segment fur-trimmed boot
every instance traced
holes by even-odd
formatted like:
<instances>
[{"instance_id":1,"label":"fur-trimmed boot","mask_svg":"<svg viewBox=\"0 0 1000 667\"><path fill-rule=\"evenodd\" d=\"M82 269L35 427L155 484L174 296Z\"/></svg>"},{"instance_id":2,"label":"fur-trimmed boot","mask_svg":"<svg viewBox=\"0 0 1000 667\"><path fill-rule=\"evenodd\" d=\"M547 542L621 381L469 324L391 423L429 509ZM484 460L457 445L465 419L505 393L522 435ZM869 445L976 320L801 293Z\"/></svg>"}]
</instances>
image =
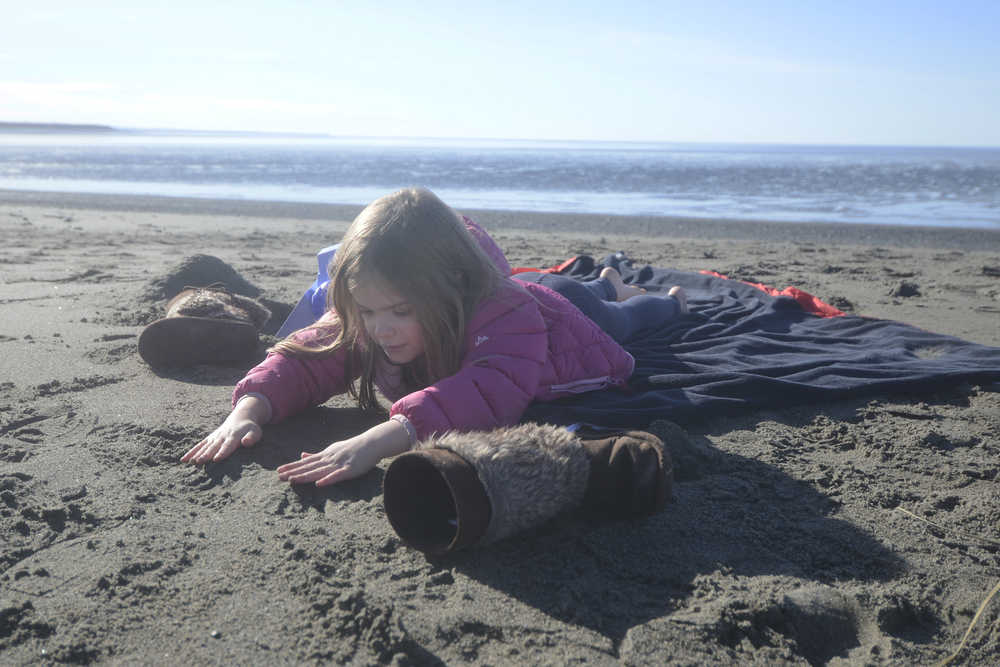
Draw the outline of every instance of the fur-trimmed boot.
<instances>
[{"instance_id":1,"label":"fur-trimmed boot","mask_svg":"<svg viewBox=\"0 0 1000 667\"><path fill-rule=\"evenodd\" d=\"M211 286L202 288L187 288L171 299L166 306L166 316L148 325L140 334L138 345L140 355L151 367L188 366L204 363L227 363L245 360L253 356L257 347L259 331L271 316L270 311L255 300L232 293L222 287Z\"/></svg>"},{"instance_id":2,"label":"fur-trimmed boot","mask_svg":"<svg viewBox=\"0 0 1000 667\"><path fill-rule=\"evenodd\" d=\"M393 459L384 477L384 505L390 524L404 542L421 551L438 554L501 539L538 525L561 513L580 507L620 517L650 514L662 509L669 495L673 469L662 442L650 433L585 430L575 433L557 426L524 424L485 432L451 433L419 443L414 449Z\"/></svg>"}]
</instances>

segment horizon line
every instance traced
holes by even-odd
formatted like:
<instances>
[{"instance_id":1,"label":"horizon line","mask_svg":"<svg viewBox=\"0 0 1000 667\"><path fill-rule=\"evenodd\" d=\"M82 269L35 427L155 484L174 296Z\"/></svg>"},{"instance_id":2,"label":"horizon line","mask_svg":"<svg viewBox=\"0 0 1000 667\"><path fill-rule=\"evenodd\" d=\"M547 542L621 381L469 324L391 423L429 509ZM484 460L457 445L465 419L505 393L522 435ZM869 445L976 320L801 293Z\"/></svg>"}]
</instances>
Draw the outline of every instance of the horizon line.
<instances>
[{"instance_id":1,"label":"horizon line","mask_svg":"<svg viewBox=\"0 0 1000 667\"><path fill-rule=\"evenodd\" d=\"M161 133L224 137L260 137L346 140L380 140L461 142L466 141L598 144L643 144L724 146L729 145L752 146L764 146L900 148L930 148L999 149L1000 145L956 144L932 143L909 144L891 143L852 143L730 140L703 141L652 139L588 139L464 136L340 134L325 132L305 132L270 130L219 130L207 129L118 126L96 123L37 122L27 121L0 121L0 134L62 134L73 135L119 133L126 134ZM26 128L19 132L15 128Z\"/></svg>"}]
</instances>

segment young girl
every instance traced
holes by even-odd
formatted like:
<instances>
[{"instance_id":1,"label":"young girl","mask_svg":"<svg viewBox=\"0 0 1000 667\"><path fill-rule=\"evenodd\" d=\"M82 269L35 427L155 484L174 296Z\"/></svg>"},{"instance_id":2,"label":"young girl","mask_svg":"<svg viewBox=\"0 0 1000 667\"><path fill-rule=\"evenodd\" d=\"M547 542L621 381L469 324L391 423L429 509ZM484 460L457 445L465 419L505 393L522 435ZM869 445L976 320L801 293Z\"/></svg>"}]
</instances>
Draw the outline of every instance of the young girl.
<instances>
[{"instance_id":1,"label":"young girl","mask_svg":"<svg viewBox=\"0 0 1000 667\"><path fill-rule=\"evenodd\" d=\"M315 324L276 344L262 363L250 370L234 391L232 412L219 427L186 453L181 460L198 464L225 459L239 446L250 447L262 438L261 425L275 422L348 391L363 408L377 408L376 387L393 402L388 420L358 435L279 467L279 478L293 483L312 482L322 486L357 477L372 469L382 458L396 456L433 433L490 429L517 423L530 403L624 384L634 369L634 359L595 322L603 317L620 341L639 326L649 326L686 310L682 293L666 298L642 295L617 304L632 289L622 284L616 272L585 288L572 279L544 274L510 276L510 267L493 240L471 220L461 217L426 189L405 189L378 199L363 210L348 229L333 260L327 313ZM546 281L568 291L580 308L547 286Z\"/></svg>"}]
</instances>

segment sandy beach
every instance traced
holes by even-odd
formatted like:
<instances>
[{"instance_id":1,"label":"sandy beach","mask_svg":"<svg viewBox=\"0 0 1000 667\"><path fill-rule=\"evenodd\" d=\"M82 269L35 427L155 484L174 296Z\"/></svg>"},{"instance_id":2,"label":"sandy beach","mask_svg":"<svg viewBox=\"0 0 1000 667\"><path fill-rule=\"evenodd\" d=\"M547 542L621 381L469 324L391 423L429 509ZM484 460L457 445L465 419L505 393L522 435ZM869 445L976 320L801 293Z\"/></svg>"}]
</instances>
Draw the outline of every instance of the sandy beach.
<instances>
[{"instance_id":1,"label":"sandy beach","mask_svg":"<svg viewBox=\"0 0 1000 667\"><path fill-rule=\"evenodd\" d=\"M947 385L932 394L888 395L727 416L681 425L700 454L677 469L673 501L662 514L636 521L596 522L569 515L504 542L434 560L401 544L384 516L381 487L385 464L363 478L323 490L279 482L275 467L383 419L358 411L345 396L267 430L261 444L207 468L181 464L177 458L226 417L232 387L249 366L206 366L156 373L136 352L138 333L164 311L154 283L192 253L214 254L252 283L273 312L260 352L316 273L314 251L337 240L360 207L0 192L0 591L0 664L567 664L934 664L953 653L1000 578L1000 395L997 386ZM1000 346L1000 231L462 211L489 229L515 266L552 266L574 255L624 252L639 263L693 271L709 269L741 280L801 288L849 313L891 319L991 346ZM996 664L1000 655L999 595L986 605L955 664Z\"/></svg>"}]
</instances>

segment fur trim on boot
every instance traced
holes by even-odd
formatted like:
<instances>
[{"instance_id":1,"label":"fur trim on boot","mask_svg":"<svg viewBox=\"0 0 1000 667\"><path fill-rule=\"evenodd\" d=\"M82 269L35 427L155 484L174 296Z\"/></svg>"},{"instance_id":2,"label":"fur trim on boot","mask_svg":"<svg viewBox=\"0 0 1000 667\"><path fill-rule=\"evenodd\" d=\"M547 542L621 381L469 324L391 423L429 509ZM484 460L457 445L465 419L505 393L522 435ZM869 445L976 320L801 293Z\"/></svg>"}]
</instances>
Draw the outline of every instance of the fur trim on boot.
<instances>
[{"instance_id":1,"label":"fur trim on boot","mask_svg":"<svg viewBox=\"0 0 1000 667\"><path fill-rule=\"evenodd\" d=\"M257 347L259 330L271 316L270 311L252 299L233 294L222 287L187 288L168 302L166 317L147 326L140 335L138 343L140 356L152 367L187 366L203 363L227 363L245 360L252 357Z\"/></svg>"},{"instance_id":2,"label":"fur trim on boot","mask_svg":"<svg viewBox=\"0 0 1000 667\"><path fill-rule=\"evenodd\" d=\"M259 331L271 317L270 311L254 299L234 294L223 288L214 286L203 288L190 288L186 289L170 300L166 307L166 317L188 316L239 321L249 323Z\"/></svg>"},{"instance_id":3,"label":"fur trim on boot","mask_svg":"<svg viewBox=\"0 0 1000 667\"><path fill-rule=\"evenodd\" d=\"M461 433L452 432L419 444L418 448L438 447L450 450L464 459L475 469L489 499L492 513L483 541L492 542L539 525L561 513L577 507L583 499L588 480L589 466L586 452L577 438L565 428L527 423L511 427L489 431Z\"/></svg>"}]
</instances>

